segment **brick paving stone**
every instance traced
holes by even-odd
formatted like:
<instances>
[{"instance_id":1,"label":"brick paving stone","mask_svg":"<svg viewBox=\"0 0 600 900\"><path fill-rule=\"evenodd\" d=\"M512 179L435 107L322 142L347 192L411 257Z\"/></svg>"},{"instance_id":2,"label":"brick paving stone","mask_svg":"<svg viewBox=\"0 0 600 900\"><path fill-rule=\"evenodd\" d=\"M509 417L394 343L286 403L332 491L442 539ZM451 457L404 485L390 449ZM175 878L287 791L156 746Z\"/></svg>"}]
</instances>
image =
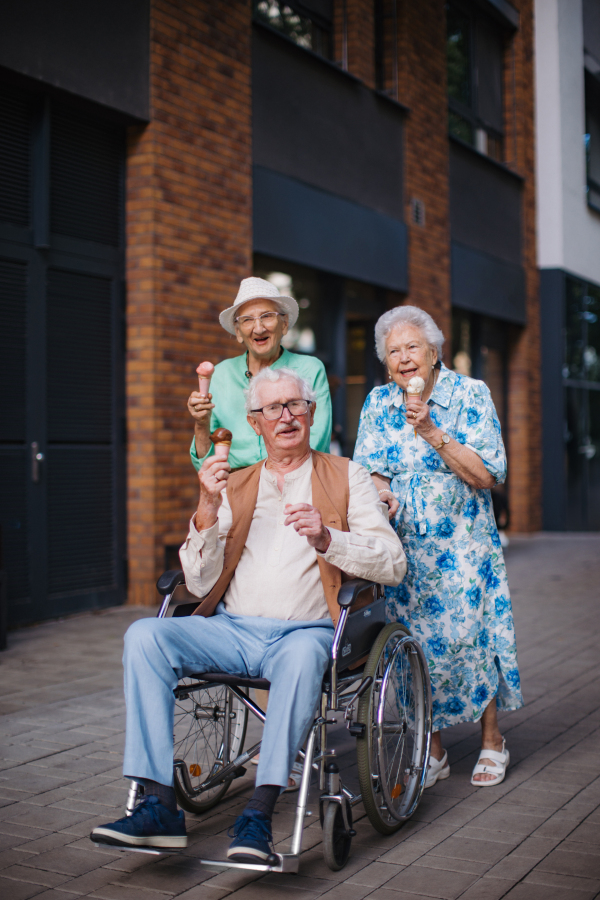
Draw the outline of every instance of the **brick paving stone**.
<instances>
[{"instance_id":1,"label":"brick paving stone","mask_svg":"<svg viewBox=\"0 0 600 900\"><path fill-rule=\"evenodd\" d=\"M596 879L600 878L600 856L592 854L578 852L573 850L564 850L560 847L551 852L546 858L542 860L537 868L541 871L552 872L564 875L577 875Z\"/></svg>"},{"instance_id":2,"label":"brick paving stone","mask_svg":"<svg viewBox=\"0 0 600 900\"><path fill-rule=\"evenodd\" d=\"M410 866L386 884L386 888L399 890L447 900L455 900L479 878L475 875L426 868L419 866Z\"/></svg>"},{"instance_id":3,"label":"brick paving stone","mask_svg":"<svg viewBox=\"0 0 600 900\"><path fill-rule=\"evenodd\" d=\"M63 874L35 869L24 865L15 865L2 871L2 876L11 879L49 887L54 887L62 884L68 880L68 876Z\"/></svg>"},{"instance_id":4,"label":"brick paving stone","mask_svg":"<svg viewBox=\"0 0 600 900\"><path fill-rule=\"evenodd\" d=\"M546 885L561 886L569 890L579 890L586 891L590 890L597 894L600 890L600 879L593 879L577 876L569 876L553 873L543 872L537 868L527 875L523 882L525 884L539 884Z\"/></svg>"},{"instance_id":5,"label":"brick paving stone","mask_svg":"<svg viewBox=\"0 0 600 900\"><path fill-rule=\"evenodd\" d=\"M88 851L76 850L68 846L45 852L27 860L27 866L67 875L76 876L84 874L106 863L106 857L96 851L91 847Z\"/></svg>"},{"instance_id":6,"label":"brick paving stone","mask_svg":"<svg viewBox=\"0 0 600 900\"><path fill-rule=\"evenodd\" d=\"M222 898L227 896L230 892L224 889L213 887L209 887L205 885L200 885L184 893L179 895L178 900L222 900Z\"/></svg>"},{"instance_id":7,"label":"brick paving stone","mask_svg":"<svg viewBox=\"0 0 600 900\"><path fill-rule=\"evenodd\" d=\"M353 875L345 879L347 885L353 884L366 886L379 887L387 882L401 871L403 867L395 864L380 862L376 862L370 864L363 868Z\"/></svg>"},{"instance_id":8,"label":"brick paving stone","mask_svg":"<svg viewBox=\"0 0 600 900\"><path fill-rule=\"evenodd\" d=\"M0 876L0 897L4 900L28 900L28 898L38 895L45 890L43 886L22 882L10 880Z\"/></svg>"},{"instance_id":9,"label":"brick paving stone","mask_svg":"<svg viewBox=\"0 0 600 900\"><path fill-rule=\"evenodd\" d=\"M512 881L493 878L489 878L484 876L476 882L462 894L460 900L501 900L515 883Z\"/></svg>"},{"instance_id":10,"label":"brick paving stone","mask_svg":"<svg viewBox=\"0 0 600 900\"><path fill-rule=\"evenodd\" d=\"M476 860L444 857L435 855L430 851L417 859L414 863L415 866L422 866L426 868L440 869L449 871L466 873L476 875L482 875L491 868L492 863Z\"/></svg>"},{"instance_id":11,"label":"brick paving stone","mask_svg":"<svg viewBox=\"0 0 600 900\"><path fill-rule=\"evenodd\" d=\"M505 896L505 900L594 900L595 894L589 891L571 890L562 886L546 885L518 884L509 891Z\"/></svg>"}]
</instances>

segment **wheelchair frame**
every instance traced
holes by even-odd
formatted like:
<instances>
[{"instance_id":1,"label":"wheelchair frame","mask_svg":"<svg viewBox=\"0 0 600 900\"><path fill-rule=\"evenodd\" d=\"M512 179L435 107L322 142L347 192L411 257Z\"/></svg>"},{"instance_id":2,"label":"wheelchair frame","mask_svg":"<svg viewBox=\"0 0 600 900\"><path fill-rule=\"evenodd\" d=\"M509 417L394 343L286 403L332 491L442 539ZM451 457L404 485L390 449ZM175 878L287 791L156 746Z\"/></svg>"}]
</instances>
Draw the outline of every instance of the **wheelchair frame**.
<instances>
[{"instance_id":1,"label":"wheelchair frame","mask_svg":"<svg viewBox=\"0 0 600 900\"><path fill-rule=\"evenodd\" d=\"M349 857L351 839L356 833L352 826L352 808L365 798L343 785L336 759L336 750L327 748L327 726L339 723L327 715L342 711L349 731L360 740L368 740L373 736L365 732L373 716L371 699L377 683L386 690L391 667L401 651L414 657L410 660L411 672L420 671L423 676L421 707L414 730L419 741L417 766L411 763L406 775L400 776L400 762L395 777L402 779L391 792L383 790L385 803L378 808L387 811L396 820L386 828L385 823L375 824L366 802L367 814L380 833L392 833L416 811L424 789L431 741L431 691L426 661L419 645L402 626L387 625L380 630L372 649L382 643L384 632L389 632L395 643L391 650L391 657L380 677L376 673L364 675L372 661L351 670L339 668L340 651L348 618L359 596L370 589L376 599L383 597L382 586L356 578L343 584L338 595L340 614L333 638L330 669L324 680L319 711L309 731L304 750L298 752L304 762L289 853L274 852L263 864L211 859L199 859L203 865L268 872L298 872L309 792L313 773L318 773L320 817L324 830L324 849L326 861L332 869L341 869ZM260 741L217 770L197 790L192 787L185 760L174 759L175 776L179 775L190 795L199 794L221 784L228 784L244 772L243 766L260 752ZM263 723L267 714L228 675L223 683L210 676L210 680L204 681L201 674L190 676L196 683L183 686L182 693L221 684ZM163 574L156 585L164 598L157 617L166 617L171 608L190 603L189 597L179 600L172 599L176 588L185 581L183 573L174 569ZM407 730L406 712L402 726L384 723L380 697L378 708L378 753L385 733L398 734L398 744L403 740ZM412 778L412 798L401 816L389 808L394 805L394 790L401 789ZM141 786L132 780L128 797L126 813L130 816L138 802ZM219 753L226 761L229 756L229 728L224 726L223 744ZM120 848L156 855L177 852L156 848ZM368 715L367 724L353 722L357 705L363 719ZM224 719L229 720L229 696L226 697ZM379 779L381 793L381 774L369 772L366 778ZM367 764L372 770L370 750L365 746ZM245 683L260 680L239 677ZM387 645L384 640L380 661ZM357 689L349 690L359 681Z\"/></svg>"}]
</instances>

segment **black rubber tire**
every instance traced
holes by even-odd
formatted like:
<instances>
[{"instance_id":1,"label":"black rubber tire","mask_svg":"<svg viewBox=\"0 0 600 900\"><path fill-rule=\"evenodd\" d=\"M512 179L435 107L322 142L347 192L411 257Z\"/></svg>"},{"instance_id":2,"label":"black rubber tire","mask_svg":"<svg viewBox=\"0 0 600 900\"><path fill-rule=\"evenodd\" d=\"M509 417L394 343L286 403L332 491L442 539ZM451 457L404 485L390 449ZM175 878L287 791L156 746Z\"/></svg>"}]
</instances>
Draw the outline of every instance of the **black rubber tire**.
<instances>
[{"instance_id":1,"label":"black rubber tire","mask_svg":"<svg viewBox=\"0 0 600 900\"><path fill-rule=\"evenodd\" d=\"M328 802L323 819L323 856L328 867L333 871L340 871L346 864L350 854L352 838L345 830L341 805L336 802ZM350 807L348 805L348 813L351 828L352 824Z\"/></svg>"},{"instance_id":2,"label":"black rubber tire","mask_svg":"<svg viewBox=\"0 0 600 900\"><path fill-rule=\"evenodd\" d=\"M357 739L358 777L364 806L373 827L381 834L388 835L395 833L415 810L421 796L426 772L421 776L408 775L408 789L398 805L407 812L399 817L397 810L389 812L389 804L384 795L390 792L389 784L382 787L382 777L379 771L380 758L374 744L377 734L376 716L380 698L379 692L383 685L383 678L387 665L384 655L411 633L400 623L391 623L383 628L373 646L364 670L364 675L373 677L373 684L360 700L357 712L357 723L364 725L364 736ZM431 733L431 706L428 674L419 647L420 654L414 664L411 657L411 676L416 678L419 701L419 732L415 747L416 758L410 762L421 766L420 773L426 767ZM402 725L402 748L404 748L407 724L405 719ZM417 642L410 642L413 647Z\"/></svg>"},{"instance_id":3,"label":"black rubber tire","mask_svg":"<svg viewBox=\"0 0 600 900\"><path fill-rule=\"evenodd\" d=\"M217 710L221 710L227 693L234 705L236 714L240 719L234 721L230 750L230 762L242 753L245 738L248 716L248 709L223 685L209 685L190 692L186 700L176 701L174 731L174 754L176 759L184 759L194 788L198 787L213 771L223 735L223 720L218 718ZM216 806L226 793L233 778L203 794L195 795L189 793L178 769L174 766L174 786L177 800L181 808L191 813L200 814ZM180 680L178 690L186 683L198 683L192 678ZM193 766L198 766L201 772L198 776L193 774ZM216 712L211 717L211 709Z\"/></svg>"}]
</instances>

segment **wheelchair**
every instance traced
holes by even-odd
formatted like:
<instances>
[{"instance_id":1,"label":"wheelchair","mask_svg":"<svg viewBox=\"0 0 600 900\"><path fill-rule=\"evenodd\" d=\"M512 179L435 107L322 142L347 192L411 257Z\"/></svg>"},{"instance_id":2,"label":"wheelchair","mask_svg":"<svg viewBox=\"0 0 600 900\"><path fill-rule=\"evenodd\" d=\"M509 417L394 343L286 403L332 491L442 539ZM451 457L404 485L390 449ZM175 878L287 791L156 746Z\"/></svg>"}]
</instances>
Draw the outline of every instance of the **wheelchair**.
<instances>
[{"instance_id":1,"label":"wheelchair","mask_svg":"<svg viewBox=\"0 0 600 900\"><path fill-rule=\"evenodd\" d=\"M343 583L337 595L341 613L334 633L330 663L323 681L320 705L300 756L304 762L289 853L273 853L263 864L201 859L203 864L268 872L298 872L309 791L313 778L318 783L324 859L331 870L342 870L348 859L354 832L352 810L361 800L372 826L383 835L393 834L414 814L424 790L431 740L431 690L427 664L421 647L402 624L385 624L385 598L380 585L356 578ZM217 805L235 779L246 773L244 767L260 750L260 742L244 750L249 712L264 723L266 713L250 698L248 689L269 690L268 680L214 672L200 672L180 680L175 690L174 745L174 784L179 806L191 813L200 814ZM327 726L339 724L332 714L342 712L350 734L356 738L359 794L344 786L334 750L327 747ZM199 603L184 588L179 599L174 594L185 581L183 572L171 569L158 578L157 588L164 598L157 617L189 616ZM127 802L127 814L132 814L143 788L133 780ZM148 849L143 852L158 854L166 851Z\"/></svg>"}]
</instances>

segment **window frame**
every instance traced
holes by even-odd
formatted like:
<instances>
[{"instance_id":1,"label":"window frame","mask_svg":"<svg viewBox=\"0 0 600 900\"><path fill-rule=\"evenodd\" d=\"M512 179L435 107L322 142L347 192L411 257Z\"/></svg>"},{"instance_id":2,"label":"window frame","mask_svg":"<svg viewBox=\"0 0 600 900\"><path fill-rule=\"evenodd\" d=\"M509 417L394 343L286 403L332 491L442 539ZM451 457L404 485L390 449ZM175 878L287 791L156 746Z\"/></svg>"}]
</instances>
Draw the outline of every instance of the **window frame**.
<instances>
[{"instance_id":1,"label":"window frame","mask_svg":"<svg viewBox=\"0 0 600 900\"><path fill-rule=\"evenodd\" d=\"M502 132L485 123L479 113L479 79L477 25L478 21L482 20L493 25L503 37L502 55L503 59L503 69L507 50L508 34L496 20L458 0L447 0L445 5L447 29L448 13L451 7L468 20L469 58L469 80L471 105L468 106L447 93L448 113L458 116L470 125L472 132L472 140L468 141L452 130L449 121L448 126L449 135L473 148L483 155L504 165L505 159L505 120L504 85L502 91L502 115L504 128ZM499 152L489 153L489 139L499 142Z\"/></svg>"}]
</instances>

